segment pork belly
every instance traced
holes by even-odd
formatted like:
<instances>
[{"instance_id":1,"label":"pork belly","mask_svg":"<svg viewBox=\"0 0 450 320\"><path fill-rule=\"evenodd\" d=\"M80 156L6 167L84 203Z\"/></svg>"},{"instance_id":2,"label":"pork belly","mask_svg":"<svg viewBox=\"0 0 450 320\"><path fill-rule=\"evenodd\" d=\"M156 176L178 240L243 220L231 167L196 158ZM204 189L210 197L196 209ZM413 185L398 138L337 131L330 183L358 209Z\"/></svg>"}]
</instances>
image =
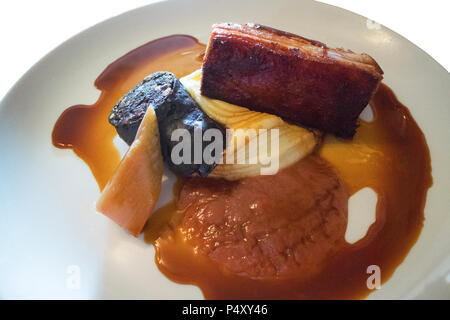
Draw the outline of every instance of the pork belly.
<instances>
[{"instance_id":1,"label":"pork belly","mask_svg":"<svg viewBox=\"0 0 450 320\"><path fill-rule=\"evenodd\" d=\"M295 124L319 129L344 138L352 138L358 125L358 116L370 100L382 78L383 72L374 59L366 54L357 54L349 50L329 48L323 43L261 25L223 23L214 25L206 52L202 69L202 80L201 91L202 95L246 107L253 110L277 115Z\"/></svg>"}]
</instances>

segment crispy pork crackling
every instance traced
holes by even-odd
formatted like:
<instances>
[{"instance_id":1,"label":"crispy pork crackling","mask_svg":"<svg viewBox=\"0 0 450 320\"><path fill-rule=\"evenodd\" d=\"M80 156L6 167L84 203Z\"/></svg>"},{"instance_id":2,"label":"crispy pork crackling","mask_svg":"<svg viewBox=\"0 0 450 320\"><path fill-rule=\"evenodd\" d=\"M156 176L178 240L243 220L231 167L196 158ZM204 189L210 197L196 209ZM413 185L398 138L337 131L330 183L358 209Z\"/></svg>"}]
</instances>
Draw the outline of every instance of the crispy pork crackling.
<instances>
[{"instance_id":1,"label":"crispy pork crackling","mask_svg":"<svg viewBox=\"0 0 450 320\"><path fill-rule=\"evenodd\" d=\"M351 138L355 133L358 117L375 92L382 77L383 72L373 58L366 54L357 54L348 50L328 48L325 44L261 25L222 23L213 26L202 69L202 80L201 93L206 96L242 106L257 111L275 114L295 124L319 129L344 138Z\"/></svg>"}]
</instances>

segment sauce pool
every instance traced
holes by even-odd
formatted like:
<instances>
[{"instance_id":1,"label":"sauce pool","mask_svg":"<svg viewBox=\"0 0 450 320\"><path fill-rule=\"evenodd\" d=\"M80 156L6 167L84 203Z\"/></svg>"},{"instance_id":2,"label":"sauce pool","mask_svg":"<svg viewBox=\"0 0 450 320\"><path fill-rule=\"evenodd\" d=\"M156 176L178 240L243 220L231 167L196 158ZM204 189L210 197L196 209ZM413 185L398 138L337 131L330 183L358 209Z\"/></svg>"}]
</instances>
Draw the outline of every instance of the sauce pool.
<instances>
[{"instance_id":1,"label":"sauce pool","mask_svg":"<svg viewBox=\"0 0 450 320\"><path fill-rule=\"evenodd\" d=\"M118 100L148 75L157 71L171 71L178 77L182 77L201 67L205 46L192 37L184 35L174 35L152 41L130 52L109 65L95 81L95 87L102 91L99 98L93 105L78 105L70 107L63 112L55 124L52 134L53 145L59 148L65 148L72 149L90 168L102 191L120 161L120 154L114 145L113 140L117 133L114 127L108 123L108 117L113 107Z\"/></svg>"},{"instance_id":2,"label":"sauce pool","mask_svg":"<svg viewBox=\"0 0 450 320\"><path fill-rule=\"evenodd\" d=\"M174 200L153 214L145 229L145 241L155 245L157 266L166 276L176 282L197 285L208 299L334 299L363 298L371 292L366 286L368 265L378 265L381 270L382 282L387 281L417 240L423 225L424 217L423 212L428 188L432 185L430 157L424 136L406 107L401 104L387 85L381 84L370 103L374 116L373 122L362 121L353 140L344 141L328 135L317 152L274 176L249 178L237 183L223 180L215 181L190 178L178 181L174 190ZM180 78L200 68L205 46L190 36L174 35L149 42L115 61L96 79L95 86L102 92L97 102L91 106L79 105L68 108L60 117L55 125L52 136L53 144L59 148L70 148L90 166L101 190L105 185L121 159L113 143L116 131L108 122L108 116L115 103L146 76L156 71L171 71ZM298 235L309 236L312 244L309 257L306 244L290 243L284 236L268 237L269 249L281 241L287 251L285 261L282 255L263 255L254 257L258 263L269 265L266 269L254 268L236 258L236 253L249 248L239 245L230 248L228 240L241 244L244 238L226 238L233 228L232 219L244 219L250 228L257 227L265 231L275 222L306 219L302 225L312 226L315 231L293 231L294 238ZM345 243L344 238L348 197L365 187L369 187L377 192L376 222L371 226L366 236L355 244ZM274 208L259 211L262 220L242 215L251 205L264 200L268 209L271 201L277 204ZM332 191L337 198L346 200L330 205L319 190L335 190L337 183L339 191ZM276 192L256 192L250 201L243 182L261 190L272 188ZM229 199L206 208L200 206L203 199ZM294 196L309 187L312 191L303 198ZM226 223L215 218L225 213L230 220ZM309 212L308 201L313 201L318 209ZM308 175L292 171L299 168L307 168ZM287 197L283 190L296 192L293 197ZM201 209L209 211L208 220L200 213ZM245 205L242 210L233 210L233 200L236 206ZM268 262L264 259L278 256L280 260ZM222 231L208 232L212 227L220 227ZM286 179L296 173L297 181ZM326 215L333 209L337 209L335 215ZM259 234L255 232L254 241L259 242ZM202 192L204 197L191 197ZM200 205L192 209L191 203ZM211 234L217 241L211 242ZM217 242L219 250L213 249Z\"/></svg>"}]
</instances>

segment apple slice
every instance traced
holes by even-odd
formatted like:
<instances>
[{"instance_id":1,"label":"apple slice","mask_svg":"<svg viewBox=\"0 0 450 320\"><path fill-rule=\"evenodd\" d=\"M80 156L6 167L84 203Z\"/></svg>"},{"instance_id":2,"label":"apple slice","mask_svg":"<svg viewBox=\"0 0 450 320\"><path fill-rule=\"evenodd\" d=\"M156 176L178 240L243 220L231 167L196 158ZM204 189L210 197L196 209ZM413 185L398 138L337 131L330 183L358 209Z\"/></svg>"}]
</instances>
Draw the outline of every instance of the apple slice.
<instances>
[{"instance_id":1,"label":"apple slice","mask_svg":"<svg viewBox=\"0 0 450 320\"><path fill-rule=\"evenodd\" d=\"M146 222L150 216L158 199L161 189L161 184L163 168L163 161L162 157L157 119L153 107L150 106L147 110L145 115L140 125L134 141L127 152L110 180L105 187L96 205L97 210L107 216L119 225L136 237L140 234Z\"/></svg>"}]
</instances>

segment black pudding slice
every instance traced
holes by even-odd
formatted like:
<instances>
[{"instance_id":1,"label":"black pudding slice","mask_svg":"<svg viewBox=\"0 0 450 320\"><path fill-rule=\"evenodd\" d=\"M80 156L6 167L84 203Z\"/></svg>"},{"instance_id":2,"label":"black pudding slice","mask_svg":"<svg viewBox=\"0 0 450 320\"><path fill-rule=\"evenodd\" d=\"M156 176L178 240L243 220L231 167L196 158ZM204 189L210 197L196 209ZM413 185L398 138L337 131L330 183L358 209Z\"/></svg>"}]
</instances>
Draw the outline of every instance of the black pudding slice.
<instances>
[{"instance_id":1,"label":"black pudding slice","mask_svg":"<svg viewBox=\"0 0 450 320\"><path fill-rule=\"evenodd\" d=\"M218 129L222 134L222 145L225 149L225 127L208 116L193 99L175 75L169 72L157 72L148 76L118 101L110 113L109 121L116 129L119 136L129 145L133 142L140 124L149 106L153 105L158 121L163 159L175 173L184 176L190 176L196 174L205 177L211 172L216 163L206 164L202 156L201 162L194 163L194 130L201 130L202 134L209 129ZM190 163L175 164L171 158L172 150L180 141L171 141L172 132L176 129L187 129L192 137L191 150L191 159ZM202 152L210 142L202 142Z\"/></svg>"}]
</instances>

